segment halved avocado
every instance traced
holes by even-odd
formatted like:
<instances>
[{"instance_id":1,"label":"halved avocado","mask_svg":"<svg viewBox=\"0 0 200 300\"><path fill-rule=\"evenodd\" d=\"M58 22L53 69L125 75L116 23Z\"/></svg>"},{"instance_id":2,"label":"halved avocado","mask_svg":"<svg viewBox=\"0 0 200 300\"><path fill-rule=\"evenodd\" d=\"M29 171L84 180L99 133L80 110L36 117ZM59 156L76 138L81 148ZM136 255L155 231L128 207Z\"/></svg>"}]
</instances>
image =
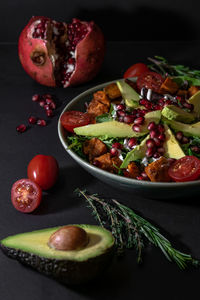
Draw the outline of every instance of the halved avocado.
<instances>
[{"instance_id":1,"label":"halved avocado","mask_svg":"<svg viewBox=\"0 0 200 300\"><path fill-rule=\"evenodd\" d=\"M0 246L3 251L6 255L19 261L24 264L29 266L46 275L54 278L66 284L78 284L86 282L92 279L101 273L109 264L114 253L114 239L111 233L107 230L99 226L89 225L84 225L73 225L81 228L85 230L88 236L88 243L84 248L77 250L58 250L51 248L48 244L51 235L63 227L57 227L45 229L9 236L1 241Z\"/></svg>"}]
</instances>

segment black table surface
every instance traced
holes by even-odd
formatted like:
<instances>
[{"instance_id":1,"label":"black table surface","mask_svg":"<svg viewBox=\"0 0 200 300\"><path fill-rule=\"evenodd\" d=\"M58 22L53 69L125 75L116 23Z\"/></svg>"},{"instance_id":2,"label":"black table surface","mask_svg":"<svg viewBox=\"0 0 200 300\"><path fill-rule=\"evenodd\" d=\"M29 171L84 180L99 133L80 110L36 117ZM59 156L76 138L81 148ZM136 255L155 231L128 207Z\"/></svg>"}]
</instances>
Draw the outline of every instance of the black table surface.
<instances>
[{"instance_id":1,"label":"black table surface","mask_svg":"<svg viewBox=\"0 0 200 300\"><path fill-rule=\"evenodd\" d=\"M60 88L50 88L42 86L33 81L23 70L18 60L17 45L13 44L0 44L0 134L1 140L0 145L0 239L10 235L60 225L75 223L97 224L82 199L78 199L73 192L78 187L86 189L91 193L98 193L102 196L115 198L127 205L159 227L164 234L171 240L174 246L200 259L200 216L199 199L191 193L190 198L178 200L179 199L158 200L143 198L139 195L122 192L99 181L81 168L78 164L71 159L60 143L57 132L57 123L59 115L67 103L81 92L100 83L120 78L127 67L136 62L146 62L146 57L156 55L164 56L174 63L182 63L196 68L200 68L200 42L108 42L105 60L101 72L92 82L78 87L64 89ZM200 273L199 269L192 268L182 271L173 263L168 262L159 249L149 246L144 255L142 265L137 264L135 251L128 250L124 257L115 261L106 273L99 280L81 287L67 287L24 266L0 253L0 300L16 300L64 299L76 300L87 299L144 299L148 298L161 299L193 299L199 289L199 281ZM27 177L26 169L29 161L37 154L55 155L60 167L60 177L54 189L44 193L42 203L38 210L31 214L22 214L13 208L10 198L10 190L13 183L18 179ZM44 117L44 113L39 106L31 101L31 96L36 93L52 93L57 96L61 104L56 111L56 115L45 128L34 126L21 135L16 132L16 126L21 123L26 123L30 114Z\"/></svg>"}]
</instances>

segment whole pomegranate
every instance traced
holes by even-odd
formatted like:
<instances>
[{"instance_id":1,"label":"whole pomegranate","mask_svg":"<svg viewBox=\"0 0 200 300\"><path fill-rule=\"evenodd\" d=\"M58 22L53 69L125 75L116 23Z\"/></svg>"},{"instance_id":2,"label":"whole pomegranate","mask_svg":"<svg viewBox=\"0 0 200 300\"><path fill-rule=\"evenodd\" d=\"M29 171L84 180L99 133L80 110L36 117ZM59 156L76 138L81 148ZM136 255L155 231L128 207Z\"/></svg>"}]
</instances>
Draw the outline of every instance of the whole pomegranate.
<instances>
[{"instance_id":1,"label":"whole pomegranate","mask_svg":"<svg viewBox=\"0 0 200 300\"><path fill-rule=\"evenodd\" d=\"M77 19L73 19L71 24L67 24L63 22L58 22L43 16L36 16L31 18L27 25L20 34L18 47L20 60L23 67L28 74L39 83L48 86L64 86L62 87L74 86L88 81L95 77L99 70L103 61L105 49L105 43L103 34L99 27L92 21L90 22L81 21Z\"/></svg>"}]
</instances>

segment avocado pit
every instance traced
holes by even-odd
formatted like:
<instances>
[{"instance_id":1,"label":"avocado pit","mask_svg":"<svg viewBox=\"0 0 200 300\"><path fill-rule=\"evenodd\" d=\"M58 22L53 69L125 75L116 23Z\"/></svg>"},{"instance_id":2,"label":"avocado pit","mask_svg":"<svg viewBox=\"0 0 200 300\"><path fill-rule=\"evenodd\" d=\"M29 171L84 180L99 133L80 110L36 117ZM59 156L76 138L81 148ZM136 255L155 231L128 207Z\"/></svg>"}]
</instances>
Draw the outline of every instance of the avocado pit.
<instances>
[{"instance_id":1,"label":"avocado pit","mask_svg":"<svg viewBox=\"0 0 200 300\"><path fill-rule=\"evenodd\" d=\"M50 247L56 250L66 251L79 250L84 248L88 243L89 239L87 234L85 230L77 226L69 225L62 227L52 234L49 239L48 243L49 247Z\"/></svg>"}]
</instances>

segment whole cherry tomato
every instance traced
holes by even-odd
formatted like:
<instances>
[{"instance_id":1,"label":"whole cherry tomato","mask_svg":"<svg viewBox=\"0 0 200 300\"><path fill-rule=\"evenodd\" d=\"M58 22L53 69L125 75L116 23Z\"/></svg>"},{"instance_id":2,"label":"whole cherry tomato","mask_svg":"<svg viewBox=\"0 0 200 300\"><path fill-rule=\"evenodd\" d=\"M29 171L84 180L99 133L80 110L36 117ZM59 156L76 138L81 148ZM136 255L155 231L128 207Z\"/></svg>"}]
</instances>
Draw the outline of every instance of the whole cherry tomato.
<instances>
[{"instance_id":1,"label":"whole cherry tomato","mask_svg":"<svg viewBox=\"0 0 200 300\"><path fill-rule=\"evenodd\" d=\"M149 71L140 75L137 80L137 86L140 91L144 86L147 89L151 89L155 92L159 92L160 87L164 80L164 78L158 73Z\"/></svg>"},{"instance_id":2,"label":"whole cherry tomato","mask_svg":"<svg viewBox=\"0 0 200 300\"><path fill-rule=\"evenodd\" d=\"M41 201L42 197L42 190L40 186L36 183L29 179L20 179L14 183L11 189L11 200L14 207L19 211L25 213L29 213L35 210L39 205Z\"/></svg>"},{"instance_id":3,"label":"whole cherry tomato","mask_svg":"<svg viewBox=\"0 0 200 300\"><path fill-rule=\"evenodd\" d=\"M58 177L59 171L59 167L57 161L53 156L41 155L37 155L29 162L27 170L28 178L32 180L38 184L43 190L47 190L51 188L56 182Z\"/></svg>"},{"instance_id":4,"label":"whole cherry tomato","mask_svg":"<svg viewBox=\"0 0 200 300\"><path fill-rule=\"evenodd\" d=\"M123 76L125 78L137 77L144 73L145 72L149 71L148 66L143 63L137 63L129 67L126 71Z\"/></svg>"},{"instance_id":5,"label":"whole cherry tomato","mask_svg":"<svg viewBox=\"0 0 200 300\"><path fill-rule=\"evenodd\" d=\"M61 116L60 120L62 125L66 130L70 132L74 132L73 129L77 127L88 125L90 122L90 116L89 114L78 111L65 111Z\"/></svg>"},{"instance_id":6,"label":"whole cherry tomato","mask_svg":"<svg viewBox=\"0 0 200 300\"><path fill-rule=\"evenodd\" d=\"M168 171L169 175L174 181L179 182L192 181L198 179L200 176L200 161L197 157L193 156L185 156L175 161L170 167Z\"/></svg>"}]
</instances>

